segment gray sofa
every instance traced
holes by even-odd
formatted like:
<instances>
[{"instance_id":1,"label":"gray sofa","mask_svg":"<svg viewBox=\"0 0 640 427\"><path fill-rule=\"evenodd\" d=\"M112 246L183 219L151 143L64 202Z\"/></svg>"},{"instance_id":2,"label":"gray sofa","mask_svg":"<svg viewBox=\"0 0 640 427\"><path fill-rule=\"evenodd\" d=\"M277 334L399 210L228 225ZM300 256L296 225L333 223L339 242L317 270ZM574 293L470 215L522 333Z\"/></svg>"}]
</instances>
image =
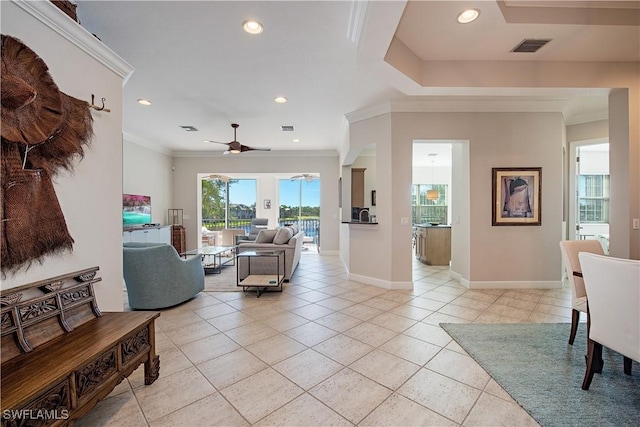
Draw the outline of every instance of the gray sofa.
<instances>
[{"instance_id":1,"label":"gray sofa","mask_svg":"<svg viewBox=\"0 0 640 427\"><path fill-rule=\"evenodd\" d=\"M138 309L155 309L169 307L183 302L191 298L204 289L204 271L199 255L185 260L180 257L173 246L161 243L128 242L123 244L123 273L130 307Z\"/></svg>"},{"instance_id":2,"label":"gray sofa","mask_svg":"<svg viewBox=\"0 0 640 427\"><path fill-rule=\"evenodd\" d=\"M235 236L236 244L243 242L254 242L257 236L262 229L267 229L268 225L268 218L254 218L251 220L251 224L249 232L247 235L239 235Z\"/></svg>"},{"instance_id":3,"label":"gray sofa","mask_svg":"<svg viewBox=\"0 0 640 427\"><path fill-rule=\"evenodd\" d=\"M285 255L281 268L285 273L285 281L289 281L296 269L301 257L304 232L300 230L297 224L293 225L274 229L261 230L256 238L255 242L239 242L238 249L238 254L244 251L257 250L285 250ZM255 274L275 274L275 265L273 258L251 259L251 271ZM246 275L248 270L248 263L246 258L240 257L237 259L239 272L241 276ZM291 237L286 237L290 234Z\"/></svg>"}]
</instances>

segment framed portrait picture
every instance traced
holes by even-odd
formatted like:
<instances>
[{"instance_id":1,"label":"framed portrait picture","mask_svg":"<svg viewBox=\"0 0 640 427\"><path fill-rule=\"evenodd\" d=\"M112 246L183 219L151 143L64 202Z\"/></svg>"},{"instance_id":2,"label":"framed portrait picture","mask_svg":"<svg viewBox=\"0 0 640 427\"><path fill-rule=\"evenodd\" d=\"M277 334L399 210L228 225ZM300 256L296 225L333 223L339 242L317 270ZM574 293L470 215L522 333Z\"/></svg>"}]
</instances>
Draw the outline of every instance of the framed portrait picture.
<instances>
[{"instance_id":1,"label":"framed portrait picture","mask_svg":"<svg viewBox=\"0 0 640 427\"><path fill-rule=\"evenodd\" d=\"M516 226L520 225L541 226L541 167L524 167L522 168L492 168L492 226Z\"/></svg>"},{"instance_id":2,"label":"framed portrait picture","mask_svg":"<svg viewBox=\"0 0 640 427\"><path fill-rule=\"evenodd\" d=\"M264 199L263 205L264 209L271 209L271 200L269 199Z\"/></svg>"}]
</instances>

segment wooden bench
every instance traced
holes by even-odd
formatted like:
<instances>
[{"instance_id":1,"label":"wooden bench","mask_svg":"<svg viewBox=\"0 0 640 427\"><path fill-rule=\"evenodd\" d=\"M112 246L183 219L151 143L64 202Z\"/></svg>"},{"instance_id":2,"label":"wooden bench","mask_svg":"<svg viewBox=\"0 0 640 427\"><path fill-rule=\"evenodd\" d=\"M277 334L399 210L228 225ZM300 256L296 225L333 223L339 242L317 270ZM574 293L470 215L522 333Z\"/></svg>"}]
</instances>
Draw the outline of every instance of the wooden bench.
<instances>
[{"instance_id":1,"label":"wooden bench","mask_svg":"<svg viewBox=\"0 0 640 427\"><path fill-rule=\"evenodd\" d=\"M1 317L1 426L46 425L66 425L85 414L140 365L144 362L145 384L152 384L159 376L159 357L155 353L155 336L154 321L161 313L144 311L100 313L95 299L93 284L101 280L97 275L97 267L2 291L0 295Z\"/></svg>"}]
</instances>

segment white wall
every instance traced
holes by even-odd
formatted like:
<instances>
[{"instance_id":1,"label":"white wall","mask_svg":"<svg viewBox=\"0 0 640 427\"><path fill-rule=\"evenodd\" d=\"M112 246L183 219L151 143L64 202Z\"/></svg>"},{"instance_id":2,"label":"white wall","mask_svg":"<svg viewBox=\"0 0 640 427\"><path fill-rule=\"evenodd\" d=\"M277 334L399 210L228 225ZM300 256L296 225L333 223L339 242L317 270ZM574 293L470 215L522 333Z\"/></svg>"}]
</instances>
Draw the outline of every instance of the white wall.
<instances>
[{"instance_id":1,"label":"white wall","mask_svg":"<svg viewBox=\"0 0 640 427\"><path fill-rule=\"evenodd\" d=\"M92 112L95 137L82 160L76 161L72 174L63 172L54 179L54 187L71 235L74 239L73 253L46 256L42 264L35 263L27 270L2 280L2 290L95 266L100 266L99 274L103 280L94 286L99 306L103 311L119 311L123 310L121 208L122 192L122 79L133 70L127 64L49 2L4 2L0 3L2 33L19 38L45 61L55 82L64 93L89 102L93 93L99 99L105 96L107 108L112 112ZM44 22L34 17L32 9L44 14ZM101 60L95 59L83 50L87 50ZM66 34L73 38L73 42L60 34Z\"/></svg>"},{"instance_id":2,"label":"white wall","mask_svg":"<svg viewBox=\"0 0 640 427\"><path fill-rule=\"evenodd\" d=\"M126 135L123 146L123 180L122 193L151 196L152 223L168 224L168 209L175 208L172 204L173 193L172 180L172 169L173 160L170 155L159 152L127 140Z\"/></svg>"},{"instance_id":3,"label":"white wall","mask_svg":"<svg viewBox=\"0 0 640 427\"><path fill-rule=\"evenodd\" d=\"M349 270L349 277L354 280L387 288L411 288L411 258L410 253L396 265L390 254L396 249L392 246L399 243L393 235L395 226L392 211L397 195L392 192L392 169L401 169L408 174L409 180L404 192L410 196L410 185L411 167L405 167L412 164L410 160L401 167L396 166L391 147L391 118L389 113L350 124L350 149L355 151L375 145L376 155L376 180L377 204L376 209L377 225L345 225L349 230L342 233L349 236L347 265ZM407 219L407 224L403 226L408 232L404 243L411 247L411 214ZM396 275L397 269L406 272L400 281Z\"/></svg>"},{"instance_id":4,"label":"white wall","mask_svg":"<svg viewBox=\"0 0 640 427\"><path fill-rule=\"evenodd\" d=\"M471 219L470 192L470 172L469 141L457 142L452 144L452 184L450 210L452 228L451 245L451 270L456 278L460 279L470 277L471 235L471 228L470 223Z\"/></svg>"},{"instance_id":5,"label":"white wall","mask_svg":"<svg viewBox=\"0 0 640 427\"><path fill-rule=\"evenodd\" d=\"M175 170L172 175L173 199L174 207L184 209L184 219L186 230L187 247L196 248L200 239L200 231L198 221L198 174L250 174L258 179L260 183L258 191L262 192L263 184L266 192L258 195L258 204L262 207L262 202L266 195L271 195L272 205L271 213L258 211L258 216L277 214L277 185L274 177L263 179L259 176L266 174L283 174L290 176L301 173L311 173L320 175L320 236L322 253L337 253L339 246L339 212L337 191L339 174L338 157L337 152L314 155L283 154L259 153L247 153L236 156L232 155L226 156L203 153L196 157L180 154L173 159ZM273 187L269 186L267 179L272 179ZM270 220L270 224L276 223Z\"/></svg>"},{"instance_id":6,"label":"white wall","mask_svg":"<svg viewBox=\"0 0 640 427\"><path fill-rule=\"evenodd\" d=\"M455 218L452 233L468 227L468 234L457 236L455 240L461 246L468 240L468 265L464 264L464 254L455 263L464 283L472 287L496 287L507 286L536 287L555 287L560 285L560 256L558 244L561 238L562 210L562 148L564 140L564 123L561 113L391 113L351 124L351 141L357 146L367 141L376 141L377 157L385 159L384 164L378 163L378 219L381 224L376 230L361 231L357 234L350 230L350 269L351 273L368 272L370 277L394 283L411 282L411 226L403 221L411 216L411 169L404 166L411 164L413 139L468 140L468 179L465 173L461 173L459 183L468 182L468 202L462 201L455 205ZM542 226L495 227L491 225L491 183L493 167L542 167ZM464 166L467 157L462 147L459 162ZM455 251L465 251L465 247L458 247Z\"/></svg>"}]
</instances>

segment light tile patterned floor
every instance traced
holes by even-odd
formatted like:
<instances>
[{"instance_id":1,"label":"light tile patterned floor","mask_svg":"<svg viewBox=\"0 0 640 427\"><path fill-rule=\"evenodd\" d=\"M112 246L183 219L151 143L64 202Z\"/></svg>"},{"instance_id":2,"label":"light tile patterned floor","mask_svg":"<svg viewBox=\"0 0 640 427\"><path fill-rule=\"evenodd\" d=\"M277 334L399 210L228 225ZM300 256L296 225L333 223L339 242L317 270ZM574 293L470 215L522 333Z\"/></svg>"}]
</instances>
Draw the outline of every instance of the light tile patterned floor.
<instances>
[{"instance_id":1,"label":"light tile patterned floor","mask_svg":"<svg viewBox=\"0 0 640 427\"><path fill-rule=\"evenodd\" d=\"M570 294L568 289L548 290L468 290L449 278L448 269L413 263L414 290L391 291L346 280L346 273L338 257L305 253L291 283L285 284L283 293L266 293L258 299L253 295L240 292L199 294L194 300L164 311L157 322L156 342L161 361L161 377L151 386L144 386L142 366L75 425L83 426L350 426L538 425L535 421L477 364L438 326L442 322L570 322Z\"/></svg>"}]
</instances>

